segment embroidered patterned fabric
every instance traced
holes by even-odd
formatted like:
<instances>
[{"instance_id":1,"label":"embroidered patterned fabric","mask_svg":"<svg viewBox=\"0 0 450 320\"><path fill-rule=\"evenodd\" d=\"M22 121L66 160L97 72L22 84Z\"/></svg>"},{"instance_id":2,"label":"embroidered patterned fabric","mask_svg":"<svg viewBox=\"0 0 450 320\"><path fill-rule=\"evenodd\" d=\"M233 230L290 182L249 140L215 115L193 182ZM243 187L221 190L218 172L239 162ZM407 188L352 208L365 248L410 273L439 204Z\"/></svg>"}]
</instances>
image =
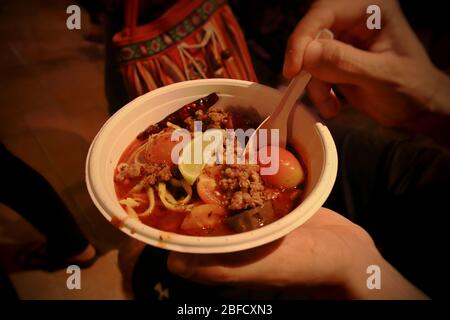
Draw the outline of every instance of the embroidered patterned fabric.
<instances>
[{"instance_id":1,"label":"embroidered patterned fabric","mask_svg":"<svg viewBox=\"0 0 450 320\"><path fill-rule=\"evenodd\" d=\"M125 3L125 21L123 30L115 34L113 38L113 43L117 50L117 58L120 65L121 74L129 97L133 98L160 87L181 81L206 78L227 78L257 81L244 36L241 31L239 25L226 1L222 0L179 0L158 18L144 25L137 25L139 8L137 0L131 0Z\"/></svg>"}]
</instances>

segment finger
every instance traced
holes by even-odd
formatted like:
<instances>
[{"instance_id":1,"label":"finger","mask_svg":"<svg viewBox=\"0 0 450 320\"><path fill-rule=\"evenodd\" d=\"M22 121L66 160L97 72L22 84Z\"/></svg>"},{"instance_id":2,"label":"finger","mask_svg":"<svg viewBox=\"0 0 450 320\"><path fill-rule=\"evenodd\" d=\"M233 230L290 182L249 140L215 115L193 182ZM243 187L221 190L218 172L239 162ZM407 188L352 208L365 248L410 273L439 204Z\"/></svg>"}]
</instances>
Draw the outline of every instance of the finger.
<instances>
[{"instance_id":1,"label":"finger","mask_svg":"<svg viewBox=\"0 0 450 320\"><path fill-rule=\"evenodd\" d=\"M300 260L298 267L293 267L290 259L292 252L301 253L305 262L311 261L310 239L311 235L310 230L320 231L323 226L331 225L338 226L347 226L352 224L349 220L330 210L322 208L302 226L290 233L276 244L272 243L237 253L221 254L190 254L171 252L169 256L167 264L170 271L190 280L208 284L229 284L252 285L264 283L269 284L284 284L295 283L308 274L296 274L303 264ZM279 264L283 259L286 263Z\"/></svg>"},{"instance_id":2,"label":"finger","mask_svg":"<svg viewBox=\"0 0 450 320\"><path fill-rule=\"evenodd\" d=\"M167 264L169 271L179 276L199 283L213 285L211 284L226 283L231 283L231 276L237 276L236 274L231 268L224 266L224 263L216 258L219 255L209 254L192 254L175 252L171 252L168 257Z\"/></svg>"},{"instance_id":3,"label":"finger","mask_svg":"<svg viewBox=\"0 0 450 320\"><path fill-rule=\"evenodd\" d=\"M247 264L243 264L238 267L229 265L228 261L233 259L232 256L225 254L190 254L171 252L167 262L168 269L172 272L184 278L201 283L208 284L214 284L240 282L246 282L245 280L250 278L256 271L252 263ZM241 255L239 258L246 260Z\"/></svg>"},{"instance_id":4,"label":"finger","mask_svg":"<svg viewBox=\"0 0 450 320\"><path fill-rule=\"evenodd\" d=\"M304 51L309 42L313 40L320 30L325 28L330 29L334 21L334 16L333 12L327 9L318 8L310 10L298 24L288 40L285 56L283 70L284 77L291 78L297 74L301 70Z\"/></svg>"},{"instance_id":5,"label":"finger","mask_svg":"<svg viewBox=\"0 0 450 320\"><path fill-rule=\"evenodd\" d=\"M332 90L330 85L315 78L313 78L308 85L307 90L309 96L315 106L323 117L328 119L333 117L337 115L340 109L340 104L336 96Z\"/></svg>"},{"instance_id":6,"label":"finger","mask_svg":"<svg viewBox=\"0 0 450 320\"><path fill-rule=\"evenodd\" d=\"M383 66L381 57L377 56L377 54L364 51L336 40L315 40L310 42L305 51L304 60L304 68L312 74L312 76L325 82L332 83L361 84L362 81L379 77L381 72L386 71L386 66Z\"/></svg>"},{"instance_id":7,"label":"finger","mask_svg":"<svg viewBox=\"0 0 450 320\"><path fill-rule=\"evenodd\" d=\"M312 41L320 30L326 28L331 30L336 36L342 32L350 30L359 34L367 34L366 21L367 17L365 13L367 6L370 1L350 1L319 1L315 2L307 13L297 25L294 31L289 38L286 50L283 71L284 77L291 78L297 74L303 66L303 57L306 46Z\"/></svg>"},{"instance_id":8,"label":"finger","mask_svg":"<svg viewBox=\"0 0 450 320\"><path fill-rule=\"evenodd\" d=\"M258 278L253 275L260 274L261 268L267 268L270 275L273 264L260 264L261 261L271 260L271 256L281 245L284 239L280 239L261 246L239 252L239 254L234 253L214 254L189 254L173 252L169 255L167 264L170 271L177 274L182 277L195 281L208 284L221 283L235 283L248 284L254 282L258 282Z\"/></svg>"}]
</instances>

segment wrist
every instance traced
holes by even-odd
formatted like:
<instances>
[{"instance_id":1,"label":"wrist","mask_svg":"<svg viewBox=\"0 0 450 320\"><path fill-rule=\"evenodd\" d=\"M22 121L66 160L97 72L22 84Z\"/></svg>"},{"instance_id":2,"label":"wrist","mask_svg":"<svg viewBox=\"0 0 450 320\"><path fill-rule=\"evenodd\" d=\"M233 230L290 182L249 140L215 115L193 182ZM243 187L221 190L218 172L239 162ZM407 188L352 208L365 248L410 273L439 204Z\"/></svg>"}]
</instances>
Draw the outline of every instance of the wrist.
<instances>
[{"instance_id":1,"label":"wrist","mask_svg":"<svg viewBox=\"0 0 450 320\"><path fill-rule=\"evenodd\" d=\"M391 265L390 265L375 248L375 252L354 264L347 272L343 285L344 290L350 299L369 299L373 300L377 299L384 300L427 299L428 297L407 280Z\"/></svg>"},{"instance_id":2,"label":"wrist","mask_svg":"<svg viewBox=\"0 0 450 320\"><path fill-rule=\"evenodd\" d=\"M371 248L365 252L361 252L359 255L354 257L353 261L346 270L341 280L341 284L348 298L353 299L369 299L367 290L369 290L367 287L367 281L370 274L368 274L368 270L373 266L377 267L381 270L382 266L385 262L382 257L375 248Z\"/></svg>"}]
</instances>

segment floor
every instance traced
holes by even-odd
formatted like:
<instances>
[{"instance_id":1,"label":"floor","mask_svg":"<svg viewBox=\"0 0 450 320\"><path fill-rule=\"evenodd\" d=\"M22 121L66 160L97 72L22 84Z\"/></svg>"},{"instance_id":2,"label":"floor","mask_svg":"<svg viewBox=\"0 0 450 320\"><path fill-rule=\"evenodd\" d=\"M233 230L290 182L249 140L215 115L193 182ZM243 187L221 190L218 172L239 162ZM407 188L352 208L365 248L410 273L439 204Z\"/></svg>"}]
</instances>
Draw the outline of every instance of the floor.
<instances>
[{"instance_id":1,"label":"floor","mask_svg":"<svg viewBox=\"0 0 450 320\"><path fill-rule=\"evenodd\" d=\"M121 287L121 277L117 264L117 247L124 238L123 234L110 225L98 212L91 201L86 189L84 178L85 157L91 141L108 116L103 85L103 46L84 41L83 35L88 24L86 14L82 13L82 29L69 31L66 27L66 9L70 1L49 0L17 1L1 1L0 6L0 28L2 51L0 62L0 138L11 151L47 178L63 199L88 238L102 253L101 258L91 267L81 272L81 290L69 290L66 285L67 275L65 270L52 273L37 271L17 271L9 274L20 298L29 299L121 299L128 298ZM14 270L10 260L19 247L42 236L14 212L2 205L0 209L0 264L9 271Z\"/></svg>"}]
</instances>

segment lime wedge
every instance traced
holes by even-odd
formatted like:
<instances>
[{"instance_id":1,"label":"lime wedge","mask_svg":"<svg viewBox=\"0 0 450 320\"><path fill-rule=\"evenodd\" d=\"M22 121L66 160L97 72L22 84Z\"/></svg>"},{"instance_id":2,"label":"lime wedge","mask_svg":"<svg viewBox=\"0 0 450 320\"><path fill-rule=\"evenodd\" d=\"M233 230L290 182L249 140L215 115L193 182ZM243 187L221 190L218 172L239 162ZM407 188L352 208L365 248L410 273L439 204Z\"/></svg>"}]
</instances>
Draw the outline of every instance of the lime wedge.
<instances>
[{"instance_id":1,"label":"lime wedge","mask_svg":"<svg viewBox=\"0 0 450 320\"><path fill-rule=\"evenodd\" d=\"M205 165L215 162L215 154L205 154L205 148L214 141L208 140L204 141L202 133L190 141L183 149L180 156L178 167L185 180L191 185L193 185L202 171ZM222 130L216 130L222 134Z\"/></svg>"}]
</instances>

